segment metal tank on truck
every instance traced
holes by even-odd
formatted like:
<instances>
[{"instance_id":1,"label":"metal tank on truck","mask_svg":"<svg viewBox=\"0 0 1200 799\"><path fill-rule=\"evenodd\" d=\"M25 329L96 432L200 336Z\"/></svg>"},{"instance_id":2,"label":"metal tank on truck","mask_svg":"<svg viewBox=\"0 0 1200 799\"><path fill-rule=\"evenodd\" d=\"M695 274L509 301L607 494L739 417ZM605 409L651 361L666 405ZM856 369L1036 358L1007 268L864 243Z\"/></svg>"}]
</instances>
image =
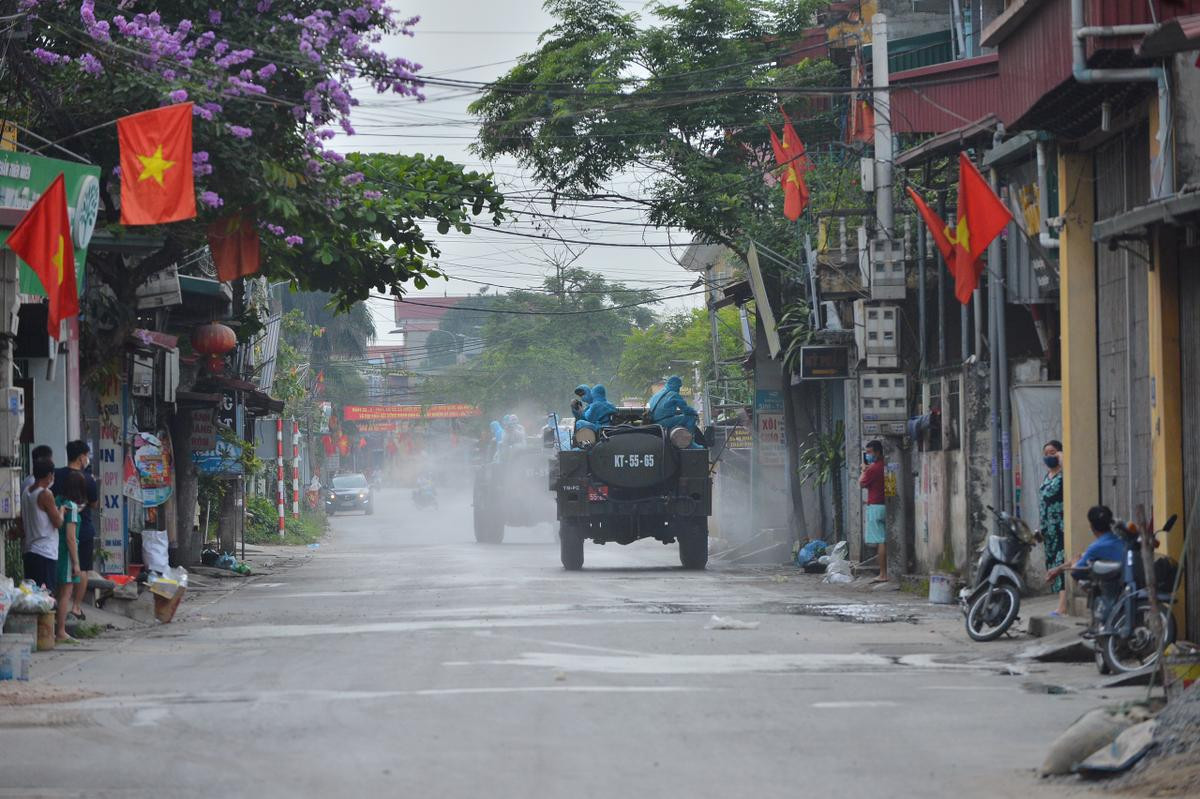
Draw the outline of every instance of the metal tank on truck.
<instances>
[{"instance_id":1,"label":"metal tank on truck","mask_svg":"<svg viewBox=\"0 0 1200 799\"><path fill-rule=\"evenodd\" d=\"M587 409L581 413L569 442L554 434L546 435L545 445L557 450L550 477L550 488L556 500L562 565L569 570L579 570L584 564L584 542L629 544L643 538L654 538L666 544L678 542L681 565L687 569L705 569L708 558L708 520L712 507L709 451L701 445L696 413L679 396L680 381L673 377L645 408L617 408L607 401L603 385L591 388Z\"/></svg>"}]
</instances>

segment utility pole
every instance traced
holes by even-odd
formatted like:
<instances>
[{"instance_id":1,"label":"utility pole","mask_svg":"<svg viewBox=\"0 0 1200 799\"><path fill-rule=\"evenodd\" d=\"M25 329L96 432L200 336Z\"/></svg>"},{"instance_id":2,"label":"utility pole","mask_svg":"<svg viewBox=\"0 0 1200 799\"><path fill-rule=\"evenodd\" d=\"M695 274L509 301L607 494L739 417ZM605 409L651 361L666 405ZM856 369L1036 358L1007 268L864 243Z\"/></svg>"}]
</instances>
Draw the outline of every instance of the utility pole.
<instances>
[{"instance_id":1,"label":"utility pole","mask_svg":"<svg viewBox=\"0 0 1200 799\"><path fill-rule=\"evenodd\" d=\"M890 105L887 16L883 14L875 14L872 19L872 79L874 90L874 134L875 164L874 168L876 212L878 227L877 238L891 239L894 225L892 193L894 152Z\"/></svg>"}]
</instances>

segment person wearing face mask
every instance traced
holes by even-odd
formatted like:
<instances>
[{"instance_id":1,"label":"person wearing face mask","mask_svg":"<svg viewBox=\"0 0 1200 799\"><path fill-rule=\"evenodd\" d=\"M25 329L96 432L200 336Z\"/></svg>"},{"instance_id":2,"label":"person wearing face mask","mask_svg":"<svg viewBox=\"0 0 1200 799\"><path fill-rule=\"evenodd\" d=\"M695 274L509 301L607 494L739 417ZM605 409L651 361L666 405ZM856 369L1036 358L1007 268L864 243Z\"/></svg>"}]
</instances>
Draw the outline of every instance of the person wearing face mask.
<instances>
[{"instance_id":1,"label":"person wearing face mask","mask_svg":"<svg viewBox=\"0 0 1200 799\"><path fill-rule=\"evenodd\" d=\"M886 529L885 465L882 444L877 440L872 440L866 444L864 455L864 464L861 471L860 484L867 492L865 512L865 527L864 544L869 545L876 545L879 568L879 575L871 582L878 583L885 583L889 581L887 570Z\"/></svg>"},{"instance_id":2,"label":"person wearing face mask","mask_svg":"<svg viewBox=\"0 0 1200 799\"><path fill-rule=\"evenodd\" d=\"M79 582L75 584L71 600L70 614L83 621L86 617L81 607L87 591L89 573L94 567L94 545L96 533L93 518L94 511L99 505L98 485L90 471L90 446L85 440L69 441L66 448L68 465L56 470L53 492L58 500L65 496L66 487L71 484L70 473L79 473L83 479L85 502L80 503L80 511L76 532L78 560L81 573Z\"/></svg>"},{"instance_id":3,"label":"person wearing face mask","mask_svg":"<svg viewBox=\"0 0 1200 799\"><path fill-rule=\"evenodd\" d=\"M1063 501L1062 442L1051 440L1044 445L1043 452L1044 463L1048 471L1040 486L1039 495L1039 515L1047 572L1054 575L1050 588L1059 594L1058 606L1050 615L1059 616L1067 614L1067 594L1061 567L1064 562L1064 512Z\"/></svg>"}]
</instances>

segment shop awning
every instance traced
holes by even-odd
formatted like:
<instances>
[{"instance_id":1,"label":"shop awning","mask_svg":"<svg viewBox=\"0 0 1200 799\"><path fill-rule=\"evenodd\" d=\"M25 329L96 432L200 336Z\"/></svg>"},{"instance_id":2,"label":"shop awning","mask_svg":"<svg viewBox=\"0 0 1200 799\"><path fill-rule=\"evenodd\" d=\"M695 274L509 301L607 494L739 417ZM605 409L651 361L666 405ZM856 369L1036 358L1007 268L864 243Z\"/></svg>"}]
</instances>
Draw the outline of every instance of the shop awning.
<instances>
[{"instance_id":1,"label":"shop awning","mask_svg":"<svg viewBox=\"0 0 1200 799\"><path fill-rule=\"evenodd\" d=\"M913 166L938 156L959 151L968 143L981 136L991 136L1000 120L994 113L958 128L932 137L902 153L895 160L896 166L903 168Z\"/></svg>"},{"instance_id":2,"label":"shop awning","mask_svg":"<svg viewBox=\"0 0 1200 799\"><path fill-rule=\"evenodd\" d=\"M1177 53L1200 49L1200 13L1178 17L1164 22L1155 31L1147 35L1137 47L1136 51L1139 56L1150 58L1160 58Z\"/></svg>"},{"instance_id":3,"label":"shop awning","mask_svg":"<svg viewBox=\"0 0 1200 799\"><path fill-rule=\"evenodd\" d=\"M1197 222L1200 215L1200 191L1162 198L1098 222L1094 223L1092 236L1095 242L1102 243L1123 238L1140 238L1145 236L1151 227L1158 225L1180 226Z\"/></svg>"}]
</instances>

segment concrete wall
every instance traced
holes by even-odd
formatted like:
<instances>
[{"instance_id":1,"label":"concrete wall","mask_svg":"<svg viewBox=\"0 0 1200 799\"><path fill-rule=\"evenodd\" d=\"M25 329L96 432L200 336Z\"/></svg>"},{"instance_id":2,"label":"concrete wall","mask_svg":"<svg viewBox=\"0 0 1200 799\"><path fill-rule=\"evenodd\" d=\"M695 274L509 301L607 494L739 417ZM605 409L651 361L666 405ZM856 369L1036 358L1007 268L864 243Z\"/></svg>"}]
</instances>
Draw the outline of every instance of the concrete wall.
<instances>
[{"instance_id":1,"label":"concrete wall","mask_svg":"<svg viewBox=\"0 0 1200 799\"><path fill-rule=\"evenodd\" d=\"M69 438L66 355L59 357L53 381L46 381L47 359L29 359L30 377L33 381L33 391L34 445L45 444L53 448L56 467L66 464L66 444Z\"/></svg>"}]
</instances>

